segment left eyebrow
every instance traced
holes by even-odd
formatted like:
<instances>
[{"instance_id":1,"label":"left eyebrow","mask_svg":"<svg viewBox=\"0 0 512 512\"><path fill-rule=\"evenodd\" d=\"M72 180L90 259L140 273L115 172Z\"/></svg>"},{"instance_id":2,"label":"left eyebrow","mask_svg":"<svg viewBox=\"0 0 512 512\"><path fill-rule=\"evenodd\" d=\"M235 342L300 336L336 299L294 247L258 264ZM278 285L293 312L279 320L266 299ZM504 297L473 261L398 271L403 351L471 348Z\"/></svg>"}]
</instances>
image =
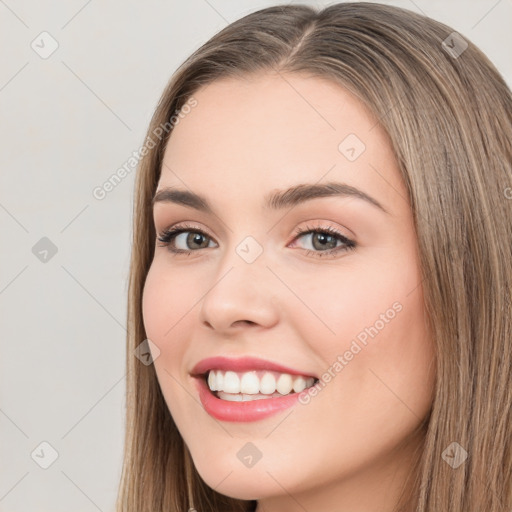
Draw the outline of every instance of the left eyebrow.
<instances>
[{"instance_id":1,"label":"left eyebrow","mask_svg":"<svg viewBox=\"0 0 512 512\"><path fill-rule=\"evenodd\" d=\"M328 182L324 184L299 184L284 190L273 191L265 197L265 208L278 210L294 206L312 199L331 196L352 197L363 200L376 207L388 214L390 213L374 198L358 188L339 182ZM178 204L198 210L207 213L214 214L213 209L206 198L196 193L186 190L168 187L160 190L155 194L152 200L152 206L159 202L165 202Z\"/></svg>"},{"instance_id":2,"label":"left eyebrow","mask_svg":"<svg viewBox=\"0 0 512 512\"><path fill-rule=\"evenodd\" d=\"M389 215L389 212L374 198L358 188L339 182L329 182L322 184L299 184L288 189L280 191L275 191L266 197L265 208L280 209L296 205L309 200L322 197L336 196L347 197L354 197L366 201Z\"/></svg>"}]
</instances>

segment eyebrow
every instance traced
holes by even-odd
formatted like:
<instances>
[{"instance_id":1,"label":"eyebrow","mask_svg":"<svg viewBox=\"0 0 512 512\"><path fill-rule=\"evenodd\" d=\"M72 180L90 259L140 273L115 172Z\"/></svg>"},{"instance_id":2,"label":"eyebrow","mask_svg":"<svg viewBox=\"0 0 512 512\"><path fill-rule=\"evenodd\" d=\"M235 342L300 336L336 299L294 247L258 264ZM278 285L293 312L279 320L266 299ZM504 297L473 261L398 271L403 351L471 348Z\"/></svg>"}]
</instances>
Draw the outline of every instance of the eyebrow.
<instances>
[{"instance_id":1,"label":"eyebrow","mask_svg":"<svg viewBox=\"0 0 512 512\"><path fill-rule=\"evenodd\" d=\"M280 190L272 192L265 197L264 204L266 209L270 209L277 210L295 206L304 202L317 198L334 196L343 197L354 197L365 201L388 214L389 213L376 199L357 188L340 182L329 182L322 184L298 184L284 190ZM152 206L159 202L169 203L173 203L192 208L202 212L213 214L213 209L205 197L191 191L168 187L160 190L155 194L152 200Z\"/></svg>"}]
</instances>

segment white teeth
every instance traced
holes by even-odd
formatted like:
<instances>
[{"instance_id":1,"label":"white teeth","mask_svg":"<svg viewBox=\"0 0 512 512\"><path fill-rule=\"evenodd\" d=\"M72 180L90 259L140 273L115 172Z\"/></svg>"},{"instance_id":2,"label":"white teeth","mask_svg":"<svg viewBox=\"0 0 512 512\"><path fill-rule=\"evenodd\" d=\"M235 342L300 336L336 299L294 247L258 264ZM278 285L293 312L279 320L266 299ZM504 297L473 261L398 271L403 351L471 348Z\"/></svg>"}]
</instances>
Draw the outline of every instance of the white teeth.
<instances>
[{"instance_id":1,"label":"white teeth","mask_svg":"<svg viewBox=\"0 0 512 512\"><path fill-rule=\"evenodd\" d=\"M268 372L263 375L263 376L260 381L260 392L264 394L270 394L275 392L276 390L276 380L273 374Z\"/></svg>"},{"instance_id":2,"label":"white teeth","mask_svg":"<svg viewBox=\"0 0 512 512\"><path fill-rule=\"evenodd\" d=\"M299 376L294 379L293 384L293 391L295 392L299 392L303 391L306 387L306 380L303 376Z\"/></svg>"},{"instance_id":3,"label":"white teeth","mask_svg":"<svg viewBox=\"0 0 512 512\"><path fill-rule=\"evenodd\" d=\"M220 399L228 401L250 401L264 399L266 399L283 396L280 393L276 392L270 395L258 394L244 394L240 393L238 394L234 394L226 393L220 390L217 394Z\"/></svg>"},{"instance_id":4,"label":"white teeth","mask_svg":"<svg viewBox=\"0 0 512 512\"><path fill-rule=\"evenodd\" d=\"M240 393L251 394L258 394L260 390L260 383L256 372L248 372L243 374L240 384Z\"/></svg>"},{"instance_id":5,"label":"white teeth","mask_svg":"<svg viewBox=\"0 0 512 512\"><path fill-rule=\"evenodd\" d=\"M281 396L286 395L292 392L300 392L307 388L312 386L315 380L315 378L270 371L251 371L239 373L233 371L211 370L208 375L207 382L211 391L216 391L218 396L226 400L237 401L267 398L271 396Z\"/></svg>"},{"instance_id":6,"label":"white teeth","mask_svg":"<svg viewBox=\"0 0 512 512\"><path fill-rule=\"evenodd\" d=\"M235 394L231 394L220 391L219 394L219 398L220 398L227 401L242 401L244 395L240 394L241 393Z\"/></svg>"},{"instance_id":7,"label":"white teeth","mask_svg":"<svg viewBox=\"0 0 512 512\"><path fill-rule=\"evenodd\" d=\"M228 393L240 393L240 380L238 376L235 372L231 371L227 371L224 375L224 380L222 390Z\"/></svg>"},{"instance_id":8,"label":"white teeth","mask_svg":"<svg viewBox=\"0 0 512 512\"><path fill-rule=\"evenodd\" d=\"M216 372L216 386L217 390L222 390L224 385L224 373L220 370Z\"/></svg>"},{"instance_id":9,"label":"white teeth","mask_svg":"<svg viewBox=\"0 0 512 512\"><path fill-rule=\"evenodd\" d=\"M216 383L217 381L216 376L214 371L210 371L208 377L208 385L210 389L210 390L215 391L217 390Z\"/></svg>"},{"instance_id":10,"label":"white teeth","mask_svg":"<svg viewBox=\"0 0 512 512\"><path fill-rule=\"evenodd\" d=\"M282 374L278 379L276 386L277 391L283 395L285 395L291 392L293 388L293 383L291 375L287 374Z\"/></svg>"}]
</instances>

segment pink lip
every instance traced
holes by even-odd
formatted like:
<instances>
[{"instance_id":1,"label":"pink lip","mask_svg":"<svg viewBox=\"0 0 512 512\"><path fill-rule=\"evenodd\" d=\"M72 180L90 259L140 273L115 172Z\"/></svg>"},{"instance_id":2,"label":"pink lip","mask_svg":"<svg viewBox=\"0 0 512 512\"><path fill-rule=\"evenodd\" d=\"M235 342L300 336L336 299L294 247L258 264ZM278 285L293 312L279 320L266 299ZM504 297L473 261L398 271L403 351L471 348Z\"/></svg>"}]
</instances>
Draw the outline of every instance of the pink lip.
<instances>
[{"instance_id":1,"label":"pink lip","mask_svg":"<svg viewBox=\"0 0 512 512\"><path fill-rule=\"evenodd\" d=\"M237 422L247 422L260 420L277 413L294 405L298 400L300 393L293 393L279 397L242 402L233 402L220 399L211 392L206 382L205 374L212 369L229 370L237 372L256 370L265 370L317 378L313 375L265 360L247 356L239 358L230 358L218 356L205 359L196 364L191 373L195 379L201 402L207 413L219 420Z\"/></svg>"},{"instance_id":2,"label":"pink lip","mask_svg":"<svg viewBox=\"0 0 512 512\"><path fill-rule=\"evenodd\" d=\"M204 377L196 377L195 379L199 393L199 397L203 406L207 413L218 420L236 422L248 422L260 420L270 416L290 407L295 404L298 400L300 393L293 393L279 397L257 400L242 402L233 402L222 400L215 396L210 390Z\"/></svg>"},{"instance_id":3,"label":"pink lip","mask_svg":"<svg viewBox=\"0 0 512 512\"><path fill-rule=\"evenodd\" d=\"M300 375L317 378L316 376L308 373L297 370L275 363L265 360L247 356L239 358L230 358L219 356L205 359L196 364L191 373L192 376L198 376L203 375L208 371L212 369L229 370L237 372L241 372L253 370L263 370L274 371L282 373L288 373L294 375Z\"/></svg>"}]
</instances>

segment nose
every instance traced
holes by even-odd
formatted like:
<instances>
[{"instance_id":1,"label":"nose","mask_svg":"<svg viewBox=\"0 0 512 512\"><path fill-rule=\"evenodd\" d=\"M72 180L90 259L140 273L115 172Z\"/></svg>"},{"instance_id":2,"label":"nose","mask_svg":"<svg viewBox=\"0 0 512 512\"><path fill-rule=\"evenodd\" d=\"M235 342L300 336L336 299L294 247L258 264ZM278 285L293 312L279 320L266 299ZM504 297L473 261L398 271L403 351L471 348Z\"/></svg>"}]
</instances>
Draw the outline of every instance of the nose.
<instances>
[{"instance_id":1,"label":"nose","mask_svg":"<svg viewBox=\"0 0 512 512\"><path fill-rule=\"evenodd\" d=\"M225 258L215 274L201 304L200 313L200 319L203 325L210 329L226 335L241 328L271 327L277 323L279 317L275 278L266 265L263 255L251 263L246 263L234 250Z\"/></svg>"}]
</instances>

